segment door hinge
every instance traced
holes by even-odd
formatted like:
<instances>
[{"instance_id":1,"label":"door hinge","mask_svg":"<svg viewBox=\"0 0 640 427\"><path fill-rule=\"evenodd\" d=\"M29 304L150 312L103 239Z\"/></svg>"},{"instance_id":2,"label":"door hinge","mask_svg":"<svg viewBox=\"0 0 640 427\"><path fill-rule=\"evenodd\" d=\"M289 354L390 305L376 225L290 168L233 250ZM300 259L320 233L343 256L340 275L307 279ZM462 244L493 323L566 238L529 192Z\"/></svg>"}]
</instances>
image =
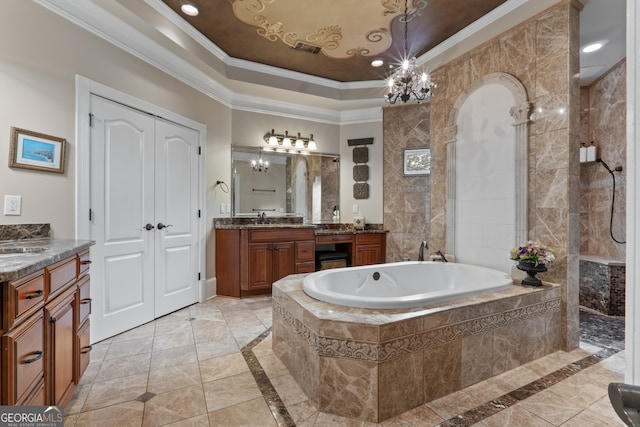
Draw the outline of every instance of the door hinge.
<instances>
[{"instance_id":1,"label":"door hinge","mask_svg":"<svg viewBox=\"0 0 640 427\"><path fill-rule=\"evenodd\" d=\"M198 276L198 281L202 280L201 279L201 274L199 271Z\"/></svg>"},{"instance_id":2,"label":"door hinge","mask_svg":"<svg viewBox=\"0 0 640 427\"><path fill-rule=\"evenodd\" d=\"M200 145L198 148L198 154L201 155L202 154L202 150Z\"/></svg>"},{"instance_id":3,"label":"door hinge","mask_svg":"<svg viewBox=\"0 0 640 427\"><path fill-rule=\"evenodd\" d=\"M198 218L201 218L201 210L198 210L197 214Z\"/></svg>"},{"instance_id":4,"label":"door hinge","mask_svg":"<svg viewBox=\"0 0 640 427\"><path fill-rule=\"evenodd\" d=\"M92 221L92 211L93 210L89 209L89 220Z\"/></svg>"},{"instance_id":5,"label":"door hinge","mask_svg":"<svg viewBox=\"0 0 640 427\"><path fill-rule=\"evenodd\" d=\"M93 125L93 119L94 115L93 113L89 113L89 126L92 127Z\"/></svg>"}]
</instances>

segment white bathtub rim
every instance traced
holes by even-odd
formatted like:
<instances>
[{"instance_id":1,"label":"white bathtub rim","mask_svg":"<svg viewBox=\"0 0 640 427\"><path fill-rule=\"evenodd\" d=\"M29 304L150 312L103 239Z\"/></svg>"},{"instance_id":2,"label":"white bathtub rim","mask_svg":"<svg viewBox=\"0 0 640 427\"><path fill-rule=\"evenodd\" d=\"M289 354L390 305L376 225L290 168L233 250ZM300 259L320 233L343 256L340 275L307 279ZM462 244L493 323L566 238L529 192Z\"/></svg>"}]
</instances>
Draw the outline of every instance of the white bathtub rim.
<instances>
[{"instance_id":1,"label":"white bathtub rim","mask_svg":"<svg viewBox=\"0 0 640 427\"><path fill-rule=\"evenodd\" d=\"M341 270L366 269L374 269L372 265L367 266L349 267L319 271L305 276L302 282L302 289L305 294L316 300L340 306L366 309L391 310L424 307L459 298L470 297L477 295L497 292L508 289L514 285L513 279L508 274L498 270L469 264L456 264L466 266L496 274L496 277L505 276L499 279L499 283L489 289L468 290L468 289L432 291L408 296L394 297L369 297L355 296L328 290L319 291L312 280ZM423 264L435 264L442 265L442 262L426 261L403 261L393 263L379 264L379 267L400 265ZM429 295L428 301L424 301L427 294Z\"/></svg>"}]
</instances>

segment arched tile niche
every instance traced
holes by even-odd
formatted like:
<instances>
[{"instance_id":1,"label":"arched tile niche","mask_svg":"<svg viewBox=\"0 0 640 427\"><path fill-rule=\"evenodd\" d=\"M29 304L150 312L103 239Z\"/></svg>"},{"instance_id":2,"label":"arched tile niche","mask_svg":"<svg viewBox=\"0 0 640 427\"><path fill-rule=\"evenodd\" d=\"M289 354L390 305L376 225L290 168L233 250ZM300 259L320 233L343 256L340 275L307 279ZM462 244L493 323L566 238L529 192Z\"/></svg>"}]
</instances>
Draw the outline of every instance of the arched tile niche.
<instances>
[{"instance_id":1,"label":"arched tile niche","mask_svg":"<svg viewBox=\"0 0 640 427\"><path fill-rule=\"evenodd\" d=\"M474 83L458 97L451 112L445 133L447 150L447 169L446 242L447 253L455 255L456 261L498 269L510 273L513 263L509 260L508 251L518 243L527 240L527 156L529 116L531 109L524 86L514 77L505 73L493 73L485 76Z\"/></svg>"}]
</instances>

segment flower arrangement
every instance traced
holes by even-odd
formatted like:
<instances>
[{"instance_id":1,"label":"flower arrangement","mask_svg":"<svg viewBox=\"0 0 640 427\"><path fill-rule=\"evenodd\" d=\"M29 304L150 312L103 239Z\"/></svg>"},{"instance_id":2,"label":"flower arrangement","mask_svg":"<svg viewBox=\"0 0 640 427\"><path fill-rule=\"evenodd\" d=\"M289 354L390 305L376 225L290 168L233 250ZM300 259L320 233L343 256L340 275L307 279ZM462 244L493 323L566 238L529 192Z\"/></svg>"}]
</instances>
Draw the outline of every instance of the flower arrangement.
<instances>
[{"instance_id":1,"label":"flower arrangement","mask_svg":"<svg viewBox=\"0 0 640 427\"><path fill-rule=\"evenodd\" d=\"M526 244L520 244L518 247L514 248L510 251L510 259L520 261L529 260L535 262L535 266L549 264L555 260L555 257L553 249L538 242L528 240Z\"/></svg>"}]
</instances>

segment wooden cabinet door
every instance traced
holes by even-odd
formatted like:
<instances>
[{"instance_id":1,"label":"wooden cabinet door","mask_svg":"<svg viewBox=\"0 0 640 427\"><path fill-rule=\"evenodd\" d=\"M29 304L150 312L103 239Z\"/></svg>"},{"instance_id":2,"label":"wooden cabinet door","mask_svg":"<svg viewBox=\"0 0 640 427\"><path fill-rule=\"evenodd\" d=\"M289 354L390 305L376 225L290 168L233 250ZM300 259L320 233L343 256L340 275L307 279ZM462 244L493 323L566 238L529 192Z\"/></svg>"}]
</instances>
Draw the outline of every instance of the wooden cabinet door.
<instances>
[{"instance_id":1,"label":"wooden cabinet door","mask_svg":"<svg viewBox=\"0 0 640 427\"><path fill-rule=\"evenodd\" d=\"M43 313L41 309L41 311L2 337L4 362L7 367L4 373L3 394L4 405L15 405L20 404L32 394L35 386L43 380L46 348L43 339L44 332Z\"/></svg>"},{"instance_id":2,"label":"wooden cabinet door","mask_svg":"<svg viewBox=\"0 0 640 427\"><path fill-rule=\"evenodd\" d=\"M356 261L355 265L360 266L376 264L380 263L381 253L381 248L379 244L377 245L358 245L356 249Z\"/></svg>"},{"instance_id":3,"label":"wooden cabinet door","mask_svg":"<svg viewBox=\"0 0 640 427\"><path fill-rule=\"evenodd\" d=\"M249 243L248 284L249 290L269 288L272 282L272 271L273 263L272 244L268 243Z\"/></svg>"},{"instance_id":4,"label":"wooden cabinet door","mask_svg":"<svg viewBox=\"0 0 640 427\"><path fill-rule=\"evenodd\" d=\"M45 306L45 327L46 347L45 351L46 359L46 367L45 386L48 393L47 401L54 405L65 405L72 395L75 387L74 375L76 360L76 328L74 320L75 312L75 287L73 287Z\"/></svg>"},{"instance_id":5,"label":"wooden cabinet door","mask_svg":"<svg viewBox=\"0 0 640 427\"><path fill-rule=\"evenodd\" d=\"M272 244L273 248L273 270L272 283L295 272L295 260L294 241L289 242L277 242Z\"/></svg>"}]
</instances>

